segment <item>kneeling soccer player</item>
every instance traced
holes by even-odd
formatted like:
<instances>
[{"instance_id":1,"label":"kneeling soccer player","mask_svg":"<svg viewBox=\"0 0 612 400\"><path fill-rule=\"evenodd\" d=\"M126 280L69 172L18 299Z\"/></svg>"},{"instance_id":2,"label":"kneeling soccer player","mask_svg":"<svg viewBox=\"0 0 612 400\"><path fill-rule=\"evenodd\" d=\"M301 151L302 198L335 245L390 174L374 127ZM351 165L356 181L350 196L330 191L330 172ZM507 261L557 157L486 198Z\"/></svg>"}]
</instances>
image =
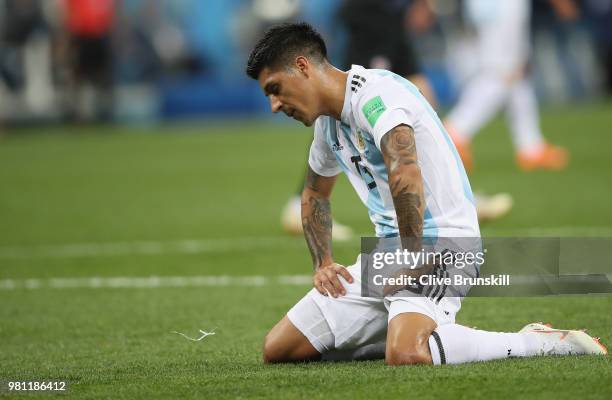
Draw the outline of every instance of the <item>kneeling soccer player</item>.
<instances>
[{"instance_id":1,"label":"kneeling soccer player","mask_svg":"<svg viewBox=\"0 0 612 400\"><path fill-rule=\"evenodd\" d=\"M319 34L306 23L280 25L270 29L256 45L248 60L247 74L258 81L275 113L281 111L308 126L315 125L308 165L308 174L302 197L302 216L304 232L314 263L314 286L265 337L264 362L288 362L320 359L328 353L357 350L383 342L386 362L392 365L415 364L452 364L515 357L560 354L606 354L605 347L582 331L556 330L540 324L530 324L517 333L486 332L455 324L455 316L461 305L459 297L444 298L438 303L424 297L362 297L360 290L360 262L348 268L334 262L331 249L332 220L329 200L337 175L344 172L367 207L378 237L400 236L402 240L429 237L479 237L480 233L470 186L462 164L450 139L438 117L424 98L410 82L388 71L368 69L355 65L347 72L339 71L327 60L325 43Z\"/></svg>"}]
</instances>

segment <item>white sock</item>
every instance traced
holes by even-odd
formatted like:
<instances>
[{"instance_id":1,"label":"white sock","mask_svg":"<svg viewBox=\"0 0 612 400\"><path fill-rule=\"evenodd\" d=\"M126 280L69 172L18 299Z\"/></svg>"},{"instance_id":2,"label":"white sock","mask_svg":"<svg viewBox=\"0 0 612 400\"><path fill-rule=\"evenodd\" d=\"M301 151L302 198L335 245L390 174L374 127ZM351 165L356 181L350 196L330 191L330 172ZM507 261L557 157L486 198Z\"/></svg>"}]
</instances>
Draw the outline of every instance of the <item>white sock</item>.
<instances>
[{"instance_id":1,"label":"white sock","mask_svg":"<svg viewBox=\"0 0 612 400\"><path fill-rule=\"evenodd\" d=\"M527 153L540 150L544 142L540 127L537 100L532 85L528 79L524 79L513 85L508 102L507 115L511 130L514 143L517 150Z\"/></svg>"},{"instance_id":2,"label":"white sock","mask_svg":"<svg viewBox=\"0 0 612 400\"><path fill-rule=\"evenodd\" d=\"M429 345L434 365L447 364L457 364L515 357L527 357L539 354L540 342L535 336L525 333L511 333L491 332L473 329L457 324L448 324L437 327L429 339Z\"/></svg>"}]
</instances>

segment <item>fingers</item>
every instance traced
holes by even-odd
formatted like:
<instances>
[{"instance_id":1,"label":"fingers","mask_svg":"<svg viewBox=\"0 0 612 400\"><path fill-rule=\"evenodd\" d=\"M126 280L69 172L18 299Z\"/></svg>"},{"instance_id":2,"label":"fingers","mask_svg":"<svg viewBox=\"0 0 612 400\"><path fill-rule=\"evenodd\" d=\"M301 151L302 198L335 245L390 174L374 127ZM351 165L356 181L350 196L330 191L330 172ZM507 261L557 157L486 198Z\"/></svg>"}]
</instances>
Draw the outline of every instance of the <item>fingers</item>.
<instances>
[{"instance_id":1,"label":"fingers","mask_svg":"<svg viewBox=\"0 0 612 400\"><path fill-rule=\"evenodd\" d=\"M341 266L337 266L337 272L349 283L353 283L353 278L351 274L349 272L347 268Z\"/></svg>"},{"instance_id":2,"label":"fingers","mask_svg":"<svg viewBox=\"0 0 612 400\"><path fill-rule=\"evenodd\" d=\"M339 265L334 265L329 267L323 268L317 271L313 279L316 290L323 295L327 296L328 294L335 298L346 295L346 290L340 280L338 275L342 276L347 282L352 283L354 280L350 273L343 267Z\"/></svg>"},{"instance_id":3,"label":"fingers","mask_svg":"<svg viewBox=\"0 0 612 400\"><path fill-rule=\"evenodd\" d=\"M337 298L338 296L338 294L333 284L327 279L323 279L322 286L323 284L323 287L327 292L328 293L332 295L332 297Z\"/></svg>"},{"instance_id":4,"label":"fingers","mask_svg":"<svg viewBox=\"0 0 612 400\"><path fill-rule=\"evenodd\" d=\"M327 292L326 291L323 287L321 280L319 277L318 272L314 277L314 286L317 291L321 294L325 296L327 296Z\"/></svg>"},{"instance_id":5,"label":"fingers","mask_svg":"<svg viewBox=\"0 0 612 400\"><path fill-rule=\"evenodd\" d=\"M326 275L322 273L317 272L314 279L314 286L318 292L325 296L332 294L333 297L338 297L334 295L335 291L334 287L331 283Z\"/></svg>"},{"instance_id":6,"label":"fingers","mask_svg":"<svg viewBox=\"0 0 612 400\"><path fill-rule=\"evenodd\" d=\"M338 278L338 273L336 269L329 268L324 271L326 275L327 279L326 283L330 286L332 290L327 289L333 297L336 298L340 295L345 295L346 291ZM325 287L327 288L327 284Z\"/></svg>"}]
</instances>

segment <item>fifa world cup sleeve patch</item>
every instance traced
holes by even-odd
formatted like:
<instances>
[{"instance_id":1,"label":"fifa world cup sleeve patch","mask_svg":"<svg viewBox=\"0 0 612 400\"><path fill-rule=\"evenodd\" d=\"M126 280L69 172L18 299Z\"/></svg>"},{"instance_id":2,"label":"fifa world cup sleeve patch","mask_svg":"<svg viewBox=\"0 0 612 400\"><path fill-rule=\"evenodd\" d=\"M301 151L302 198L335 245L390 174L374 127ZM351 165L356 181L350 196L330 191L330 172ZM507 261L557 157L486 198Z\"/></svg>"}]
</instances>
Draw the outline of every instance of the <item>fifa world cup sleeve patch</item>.
<instances>
[{"instance_id":1,"label":"fifa world cup sleeve patch","mask_svg":"<svg viewBox=\"0 0 612 400\"><path fill-rule=\"evenodd\" d=\"M376 96L365 103L365 104L362 108L362 112L370 125L372 129L381 115L386 109L386 107L380 96Z\"/></svg>"}]
</instances>

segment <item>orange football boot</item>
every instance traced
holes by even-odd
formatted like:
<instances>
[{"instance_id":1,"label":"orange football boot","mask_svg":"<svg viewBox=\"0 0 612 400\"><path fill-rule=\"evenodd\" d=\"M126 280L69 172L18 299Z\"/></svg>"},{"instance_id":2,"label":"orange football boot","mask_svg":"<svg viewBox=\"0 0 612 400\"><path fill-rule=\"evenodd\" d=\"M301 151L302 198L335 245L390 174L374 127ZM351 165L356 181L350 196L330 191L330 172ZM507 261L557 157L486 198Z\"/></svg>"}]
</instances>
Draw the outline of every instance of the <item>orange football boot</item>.
<instances>
[{"instance_id":1,"label":"orange football boot","mask_svg":"<svg viewBox=\"0 0 612 400\"><path fill-rule=\"evenodd\" d=\"M533 171L539 169L555 171L563 170L567 166L569 159L568 151L564 148L545 143L541 148L541 149L533 153L523 151L517 153L516 160L517 164L522 171Z\"/></svg>"}]
</instances>

